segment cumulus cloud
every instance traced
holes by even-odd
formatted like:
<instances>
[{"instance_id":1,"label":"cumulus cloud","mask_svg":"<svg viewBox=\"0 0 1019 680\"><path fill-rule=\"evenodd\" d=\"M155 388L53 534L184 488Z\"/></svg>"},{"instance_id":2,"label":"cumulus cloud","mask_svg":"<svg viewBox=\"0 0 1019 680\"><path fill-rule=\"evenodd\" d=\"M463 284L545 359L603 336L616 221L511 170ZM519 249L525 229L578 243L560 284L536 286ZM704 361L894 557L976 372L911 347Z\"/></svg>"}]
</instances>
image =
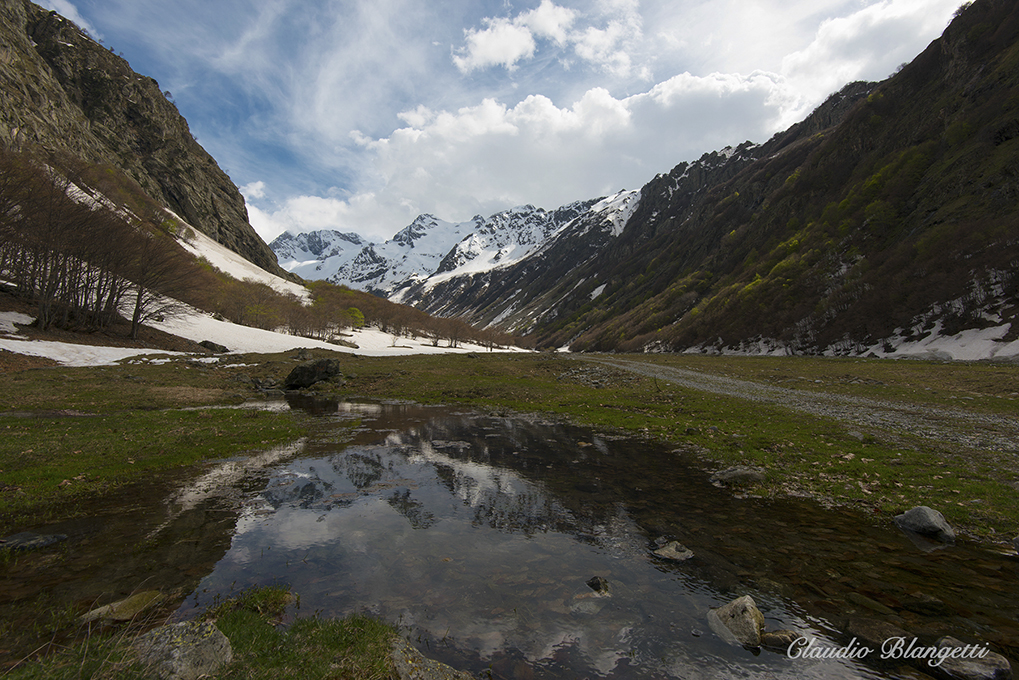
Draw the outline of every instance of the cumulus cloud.
<instances>
[{"instance_id":1,"label":"cumulus cloud","mask_svg":"<svg viewBox=\"0 0 1019 680\"><path fill-rule=\"evenodd\" d=\"M603 1L591 20L604 21L604 26L589 24L581 28L572 28L583 15L579 11L557 5L550 0L542 0L539 7L519 14L514 18L483 18L486 29L465 29L465 45L454 52L453 61L459 70L464 73L499 65L511 71L522 61L532 58L538 46L536 37L550 40L558 49L572 44L574 54L583 60L618 75L629 75L632 64L630 53L642 36L642 20L637 8L637 3L629 0Z\"/></svg>"}]
</instances>

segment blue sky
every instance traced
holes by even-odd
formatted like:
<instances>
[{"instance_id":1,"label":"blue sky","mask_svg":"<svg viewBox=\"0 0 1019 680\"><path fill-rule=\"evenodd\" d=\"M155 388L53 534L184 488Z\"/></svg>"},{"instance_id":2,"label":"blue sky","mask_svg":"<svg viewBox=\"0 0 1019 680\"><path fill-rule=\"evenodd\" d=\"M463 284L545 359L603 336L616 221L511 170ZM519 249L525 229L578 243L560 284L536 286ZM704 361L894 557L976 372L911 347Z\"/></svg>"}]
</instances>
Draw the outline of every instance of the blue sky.
<instances>
[{"instance_id":1,"label":"blue sky","mask_svg":"<svg viewBox=\"0 0 1019 680\"><path fill-rule=\"evenodd\" d=\"M69 17L169 91L194 134L245 194L253 227L268 241L283 231L326 229L355 232L378 242L387 239L423 212L456 222L526 203L548 208L640 186L679 163L745 140L761 142L805 116L828 95L851 80L882 80L941 34L961 0L480 0L43 0L41 4Z\"/></svg>"}]
</instances>

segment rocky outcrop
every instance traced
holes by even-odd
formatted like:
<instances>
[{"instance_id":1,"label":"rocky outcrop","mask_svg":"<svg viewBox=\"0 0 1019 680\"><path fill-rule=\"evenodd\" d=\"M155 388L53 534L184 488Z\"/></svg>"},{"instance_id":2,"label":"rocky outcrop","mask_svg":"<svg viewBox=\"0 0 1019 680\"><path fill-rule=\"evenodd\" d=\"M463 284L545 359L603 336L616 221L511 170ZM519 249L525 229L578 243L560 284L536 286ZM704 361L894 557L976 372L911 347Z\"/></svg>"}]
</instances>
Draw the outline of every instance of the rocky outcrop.
<instances>
[{"instance_id":1,"label":"rocky outcrop","mask_svg":"<svg viewBox=\"0 0 1019 680\"><path fill-rule=\"evenodd\" d=\"M2 0L0 10L0 144L22 148L39 147L48 151L65 153L88 164L113 166L138 183L147 195L207 235L262 268L277 275L288 276L278 265L274 254L250 226L244 201L236 186L192 136L187 123L154 79L134 73L126 61L91 39L73 23L26 0Z\"/></svg>"}]
</instances>

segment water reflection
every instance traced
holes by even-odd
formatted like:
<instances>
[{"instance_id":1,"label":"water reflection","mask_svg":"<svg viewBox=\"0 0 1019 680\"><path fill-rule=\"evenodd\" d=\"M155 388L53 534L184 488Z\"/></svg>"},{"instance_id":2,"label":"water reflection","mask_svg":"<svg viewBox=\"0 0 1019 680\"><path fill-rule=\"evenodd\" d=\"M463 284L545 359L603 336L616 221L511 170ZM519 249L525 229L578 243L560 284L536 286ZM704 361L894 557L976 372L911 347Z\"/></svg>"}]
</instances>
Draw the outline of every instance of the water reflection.
<instances>
[{"instance_id":1,"label":"water reflection","mask_svg":"<svg viewBox=\"0 0 1019 680\"><path fill-rule=\"evenodd\" d=\"M951 635L994 642L999 651L1015 648L1016 628L1015 562L961 545L933 556L920 553L901 534L864 523L853 513L823 512L808 503L740 500L714 487L678 453L551 423L463 414L405 405L294 404L327 415L355 414L368 421L347 444L311 441L302 456L278 468L263 491L245 502L230 549L181 612L185 614L218 594L256 584L286 581L301 595L302 613L335 616L366 609L400 625L433 656L476 672L488 669L495 677L899 677L899 670L845 661L791 660L773 652L754 653L727 645L709 630L705 613L739 595L752 594L772 629L789 628L839 645L851 618L880 619L927 636ZM656 538L680 539L697 557L679 564L651 555ZM939 616L917 614L902 604L914 590L938 596L946 608ZM609 581L607 597L585 584L595 574Z\"/></svg>"}]
</instances>

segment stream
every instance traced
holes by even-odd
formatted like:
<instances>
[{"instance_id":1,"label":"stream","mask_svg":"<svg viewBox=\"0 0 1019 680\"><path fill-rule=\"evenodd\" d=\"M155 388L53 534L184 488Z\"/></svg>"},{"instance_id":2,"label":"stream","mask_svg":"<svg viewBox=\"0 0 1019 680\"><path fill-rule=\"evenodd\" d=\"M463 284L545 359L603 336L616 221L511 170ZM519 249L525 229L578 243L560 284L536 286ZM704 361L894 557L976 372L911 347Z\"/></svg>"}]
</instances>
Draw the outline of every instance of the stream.
<instances>
[{"instance_id":1,"label":"stream","mask_svg":"<svg viewBox=\"0 0 1019 680\"><path fill-rule=\"evenodd\" d=\"M447 408L398 403L360 404L292 397L288 405L318 414L319 431L297 450L272 452L244 475L213 472L158 502L133 508L134 530L120 512L92 520L87 540L73 538L61 549L69 555L49 570L20 571L0 581L0 608L33 590L33 574L68 599L101 598L101 588L127 590L143 583L182 595L174 616L182 619L250 586L287 583L299 597L287 616L338 616L363 611L392 623L427 655L485 678L915 678L924 661L880 658L879 650L858 659L791 658L785 651L751 650L729 644L709 625L708 611L750 594L765 617L767 630L790 629L823 647L844 647L867 632L895 625L928 646L943 635L981 644L1012 659L1019 658L1019 559L964 540L940 550L924 550L895 528L888 517L874 518L849 509L826 510L806 499L763 500L715 487L690 455L644 441L531 418L503 417ZM678 540L695 554L685 561L669 561L652 552L666 540ZM112 540L144 542L144 549L117 550ZM596 576L605 580L607 593L587 584Z\"/></svg>"}]
</instances>

